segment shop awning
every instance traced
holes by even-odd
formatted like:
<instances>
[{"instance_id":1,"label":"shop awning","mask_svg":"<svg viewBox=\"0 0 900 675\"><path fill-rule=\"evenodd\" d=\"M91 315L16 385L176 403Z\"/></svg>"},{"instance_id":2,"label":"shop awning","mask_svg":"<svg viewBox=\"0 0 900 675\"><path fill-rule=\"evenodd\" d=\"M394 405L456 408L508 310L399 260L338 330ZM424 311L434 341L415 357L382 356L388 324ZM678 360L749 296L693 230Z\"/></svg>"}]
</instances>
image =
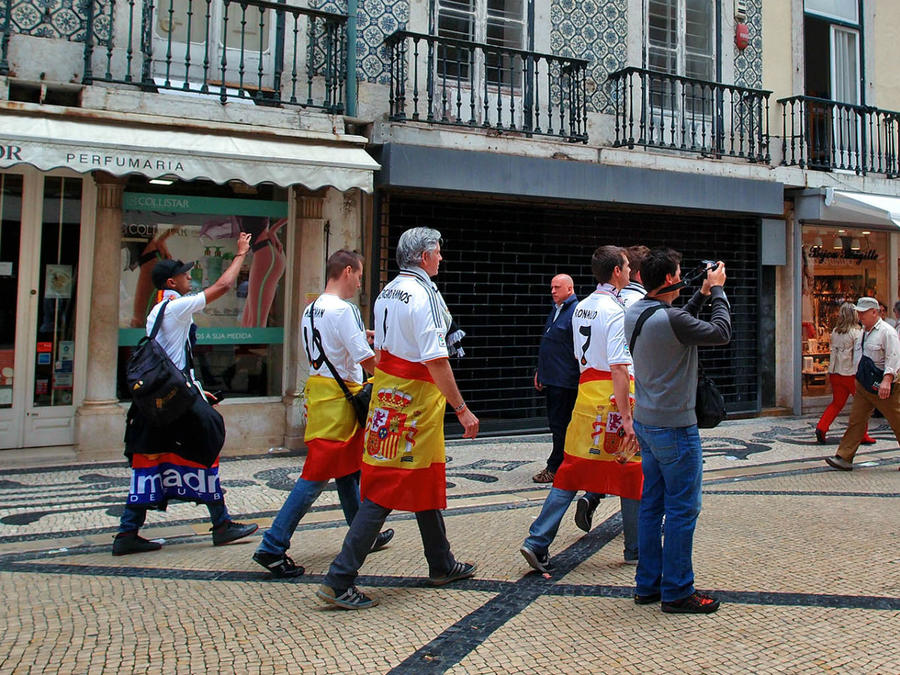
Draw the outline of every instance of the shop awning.
<instances>
[{"instance_id":1,"label":"shop awning","mask_svg":"<svg viewBox=\"0 0 900 675\"><path fill-rule=\"evenodd\" d=\"M285 187L298 184L312 190L330 186L342 191L354 188L370 192L373 185L373 172L380 167L362 148L363 139L336 136L332 139L300 138L234 131L234 127L215 129L193 129L143 125L126 125L120 122L32 115L4 114L0 117L0 169L25 164L44 170L67 168L79 172L104 171L114 175L140 174L150 178L207 179L220 184L236 179L250 185L269 183Z\"/></svg>"},{"instance_id":2,"label":"shop awning","mask_svg":"<svg viewBox=\"0 0 900 675\"><path fill-rule=\"evenodd\" d=\"M799 194L796 200L797 217L802 221L852 226L857 225L873 229L896 231L900 224L900 197L839 190L832 188L824 188L815 190L806 190Z\"/></svg>"}]
</instances>

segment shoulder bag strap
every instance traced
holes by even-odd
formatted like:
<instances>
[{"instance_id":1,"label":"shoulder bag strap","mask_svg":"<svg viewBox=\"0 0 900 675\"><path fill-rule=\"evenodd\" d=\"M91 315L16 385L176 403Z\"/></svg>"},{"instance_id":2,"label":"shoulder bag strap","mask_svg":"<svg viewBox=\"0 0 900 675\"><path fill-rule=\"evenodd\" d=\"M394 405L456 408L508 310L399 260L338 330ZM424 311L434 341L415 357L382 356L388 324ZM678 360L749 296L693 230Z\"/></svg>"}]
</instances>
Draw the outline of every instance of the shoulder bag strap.
<instances>
[{"instance_id":1,"label":"shoulder bag strap","mask_svg":"<svg viewBox=\"0 0 900 675\"><path fill-rule=\"evenodd\" d=\"M635 324L629 347L631 353L633 357L636 340L641 331L643 325L650 316L658 310L666 307L666 304L660 301L659 304L649 307L642 312Z\"/></svg>"},{"instance_id":2,"label":"shoulder bag strap","mask_svg":"<svg viewBox=\"0 0 900 675\"><path fill-rule=\"evenodd\" d=\"M161 326L162 320L165 312L166 306L170 300L166 300L162 304L155 320L149 336L150 339L154 339L158 333Z\"/></svg>"},{"instance_id":3,"label":"shoulder bag strap","mask_svg":"<svg viewBox=\"0 0 900 675\"><path fill-rule=\"evenodd\" d=\"M352 399L353 395L348 388L334 366L328 358L323 347L320 334L315 330L314 323L315 301L313 301L310 311L310 316L311 330L314 344L320 352L323 361L330 371L343 392L345 397L348 401Z\"/></svg>"}]
</instances>

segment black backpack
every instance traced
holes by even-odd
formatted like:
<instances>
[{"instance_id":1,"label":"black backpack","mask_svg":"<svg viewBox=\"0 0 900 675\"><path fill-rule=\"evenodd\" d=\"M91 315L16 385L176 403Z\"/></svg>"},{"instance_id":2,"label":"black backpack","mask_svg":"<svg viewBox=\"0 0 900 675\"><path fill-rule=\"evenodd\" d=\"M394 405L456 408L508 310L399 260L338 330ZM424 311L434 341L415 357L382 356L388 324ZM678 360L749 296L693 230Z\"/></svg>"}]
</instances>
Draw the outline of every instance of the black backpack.
<instances>
[{"instance_id":1,"label":"black backpack","mask_svg":"<svg viewBox=\"0 0 900 675\"><path fill-rule=\"evenodd\" d=\"M177 420L189 410L201 393L186 373L177 368L163 348L155 339L161 325L168 300L160 308L150 334L140 340L128 361L125 374L127 386L135 405L149 424L156 426L165 426Z\"/></svg>"}]
</instances>

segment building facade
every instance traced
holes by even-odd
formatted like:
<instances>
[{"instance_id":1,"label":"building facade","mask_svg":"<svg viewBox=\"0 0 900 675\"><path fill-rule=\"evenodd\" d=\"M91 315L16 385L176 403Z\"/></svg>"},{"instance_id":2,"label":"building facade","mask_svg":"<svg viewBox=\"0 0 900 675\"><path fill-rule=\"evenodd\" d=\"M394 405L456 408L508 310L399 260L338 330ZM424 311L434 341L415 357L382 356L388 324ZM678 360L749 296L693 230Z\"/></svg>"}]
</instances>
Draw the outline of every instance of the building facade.
<instances>
[{"instance_id":1,"label":"building facade","mask_svg":"<svg viewBox=\"0 0 900 675\"><path fill-rule=\"evenodd\" d=\"M900 84L889 59L898 10L888 0L399 0L328 0L276 10L256 0L48 3L8 2L0 47L0 170L3 228L0 237L0 283L15 305L4 310L0 336L0 420L3 448L70 444L84 458L118 447L126 404L120 374L150 301L144 272L159 255L196 259L196 286L206 285L228 261L238 232L249 228L260 243L229 303L202 318L200 363L204 378L230 395L222 407L228 423L230 452L300 445L305 371L295 327L298 311L321 289L324 258L340 246L356 248L367 256L366 288L358 299L368 319L372 297L394 272L393 248L403 228L428 224L443 232L445 265L436 281L463 331L466 356L453 365L462 389L488 431L543 429L543 401L530 385L553 274L570 273L580 297L592 291L589 254L600 243L668 245L684 252L684 269L715 258L728 264L736 337L727 347L703 350L702 359L734 413L753 415L773 406L799 411L821 404L828 323L838 300L871 291L891 307L898 297L896 181Z\"/></svg>"}]
</instances>

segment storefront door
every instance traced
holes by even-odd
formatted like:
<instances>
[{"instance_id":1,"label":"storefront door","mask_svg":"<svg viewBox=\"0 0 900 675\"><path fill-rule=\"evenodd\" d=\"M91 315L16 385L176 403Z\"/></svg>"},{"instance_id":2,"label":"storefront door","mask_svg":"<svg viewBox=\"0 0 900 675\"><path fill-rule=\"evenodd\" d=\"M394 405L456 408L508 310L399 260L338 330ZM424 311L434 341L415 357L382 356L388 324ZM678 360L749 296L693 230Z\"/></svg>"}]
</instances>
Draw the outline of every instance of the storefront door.
<instances>
[{"instance_id":1,"label":"storefront door","mask_svg":"<svg viewBox=\"0 0 900 675\"><path fill-rule=\"evenodd\" d=\"M22 174L0 174L0 335L0 448L68 445L74 443L75 381L75 356L77 284L82 233L82 179L59 177L30 172Z\"/></svg>"}]
</instances>

